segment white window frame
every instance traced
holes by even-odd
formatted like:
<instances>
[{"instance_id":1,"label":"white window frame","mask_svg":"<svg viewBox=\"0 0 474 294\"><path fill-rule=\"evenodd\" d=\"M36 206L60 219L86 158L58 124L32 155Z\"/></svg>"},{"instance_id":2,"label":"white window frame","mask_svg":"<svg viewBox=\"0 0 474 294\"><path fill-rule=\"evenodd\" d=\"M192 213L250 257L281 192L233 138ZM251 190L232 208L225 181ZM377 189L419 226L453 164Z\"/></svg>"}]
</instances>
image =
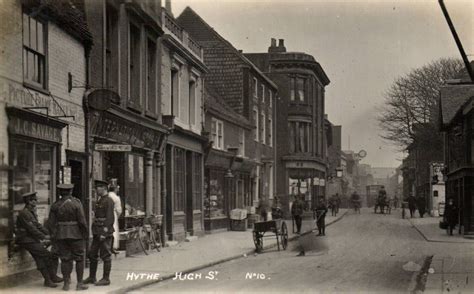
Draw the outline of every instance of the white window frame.
<instances>
[{"instance_id":1,"label":"white window frame","mask_svg":"<svg viewBox=\"0 0 474 294\"><path fill-rule=\"evenodd\" d=\"M262 103L265 104L265 85L263 84L261 84L262 96Z\"/></svg>"},{"instance_id":2,"label":"white window frame","mask_svg":"<svg viewBox=\"0 0 474 294\"><path fill-rule=\"evenodd\" d=\"M242 157L245 157L245 130L243 129L239 129L239 148L238 155Z\"/></svg>"},{"instance_id":3,"label":"white window frame","mask_svg":"<svg viewBox=\"0 0 474 294\"><path fill-rule=\"evenodd\" d=\"M269 140L268 144L271 148L273 145L273 121L271 116L269 114L268 120L269 134L268 138Z\"/></svg>"},{"instance_id":4,"label":"white window frame","mask_svg":"<svg viewBox=\"0 0 474 294\"><path fill-rule=\"evenodd\" d=\"M253 90L254 94L253 92L254 99L258 99L258 82L257 78L254 77L253 80L254 92Z\"/></svg>"},{"instance_id":5,"label":"white window frame","mask_svg":"<svg viewBox=\"0 0 474 294\"><path fill-rule=\"evenodd\" d=\"M255 122L255 128L254 139L257 143L259 140L259 131L260 133L259 124L259 116L258 109L259 108L255 107L253 109L253 118Z\"/></svg>"},{"instance_id":6,"label":"white window frame","mask_svg":"<svg viewBox=\"0 0 474 294\"><path fill-rule=\"evenodd\" d=\"M261 127L262 134L261 135L261 142L262 144L266 144L266 116L264 111L262 109L261 114L261 116L263 125L259 126Z\"/></svg>"},{"instance_id":7,"label":"white window frame","mask_svg":"<svg viewBox=\"0 0 474 294\"><path fill-rule=\"evenodd\" d=\"M273 106L273 100L272 102L273 98L273 94L271 90L269 90L269 107L272 108Z\"/></svg>"},{"instance_id":8,"label":"white window frame","mask_svg":"<svg viewBox=\"0 0 474 294\"><path fill-rule=\"evenodd\" d=\"M224 126L223 121L213 118L212 117L211 124L211 134L213 141L213 148L221 150L224 150ZM215 125L215 134L213 130L213 129L213 125Z\"/></svg>"}]
</instances>

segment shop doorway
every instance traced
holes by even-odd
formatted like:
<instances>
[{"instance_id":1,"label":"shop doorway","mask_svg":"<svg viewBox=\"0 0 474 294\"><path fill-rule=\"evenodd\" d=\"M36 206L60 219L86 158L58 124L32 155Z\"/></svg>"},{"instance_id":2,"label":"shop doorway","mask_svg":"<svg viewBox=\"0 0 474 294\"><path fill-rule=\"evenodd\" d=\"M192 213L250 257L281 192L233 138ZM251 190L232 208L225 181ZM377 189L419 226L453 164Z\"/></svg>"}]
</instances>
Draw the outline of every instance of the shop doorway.
<instances>
[{"instance_id":1,"label":"shop doorway","mask_svg":"<svg viewBox=\"0 0 474 294\"><path fill-rule=\"evenodd\" d=\"M185 170L186 184L187 182L186 189L186 209L185 207L186 213L186 230L189 235L193 235L194 231L193 230L193 185L195 184L193 181L193 156L192 152L188 151L186 153L186 165Z\"/></svg>"},{"instance_id":2,"label":"shop doorway","mask_svg":"<svg viewBox=\"0 0 474 294\"><path fill-rule=\"evenodd\" d=\"M89 208L88 201L89 203L89 198L86 180L87 179L86 164L87 157L85 154L77 152L66 150L66 160L67 164L71 169L71 183L74 184L73 196L77 198L82 202L84 209L85 215L88 216L89 214Z\"/></svg>"}]
</instances>

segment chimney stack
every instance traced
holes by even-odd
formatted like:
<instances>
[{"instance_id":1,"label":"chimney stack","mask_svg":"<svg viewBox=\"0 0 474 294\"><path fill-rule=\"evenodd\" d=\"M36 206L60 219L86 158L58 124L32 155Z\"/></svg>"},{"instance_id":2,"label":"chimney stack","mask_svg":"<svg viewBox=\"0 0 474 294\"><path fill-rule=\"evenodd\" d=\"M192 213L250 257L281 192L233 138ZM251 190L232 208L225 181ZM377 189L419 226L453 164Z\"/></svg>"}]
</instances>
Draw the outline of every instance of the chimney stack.
<instances>
[{"instance_id":1,"label":"chimney stack","mask_svg":"<svg viewBox=\"0 0 474 294\"><path fill-rule=\"evenodd\" d=\"M271 38L271 45L268 49L268 52L271 53L279 53L286 52L286 48L284 46L284 41L283 39L279 39L279 43L277 47L276 39L275 38Z\"/></svg>"},{"instance_id":2,"label":"chimney stack","mask_svg":"<svg viewBox=\"0 0 474 294\"><path fill-rule=\"evenodd\" d=\"M165 9L166 9L168 13L172 15L171 0L165 0Z\"/></svg>"}]
</instances>

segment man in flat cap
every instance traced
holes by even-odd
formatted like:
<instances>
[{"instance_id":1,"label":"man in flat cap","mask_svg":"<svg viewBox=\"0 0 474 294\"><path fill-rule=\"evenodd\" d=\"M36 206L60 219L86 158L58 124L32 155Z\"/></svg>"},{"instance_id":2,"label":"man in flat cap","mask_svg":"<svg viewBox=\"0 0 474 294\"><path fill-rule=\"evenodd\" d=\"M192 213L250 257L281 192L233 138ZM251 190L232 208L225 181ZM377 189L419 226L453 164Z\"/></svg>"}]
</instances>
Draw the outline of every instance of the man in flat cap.
<instances>
[{"instance_id":1,"label":"man in flat cap","mask_svg":"<svg viewBox=\"0 0 474 294\"><path fill-rule=\"evenodd\" d=\"M56 273L53 273L51 265L52 261L52 255L46 248L43 242L50 239L49 233L39 222L35 210L37 203L37 192L30 192L22 195L25 205L24 209L19 214L16 221L16 243L28 251L35 260L37 268L41 273L44 279L44 286L52 288L58 287L55 283L61 282L62 280L57 280Z\"/></svg>"},{"instance_id":2,"label":"man in flat cap","mask_svg":"<svg viewBox=\"0 0 474 294\"><path fill-rule=\"evenodd\" d=\"M108 182L99 180L95 180L95 188L98 198L94 210L94 220L92 226L92 230L93 238L89 253L90 265L90 273L88 278L83 282L88 283L95 283L96 286L105 286L110 285L110 275L112 262L111 259L112 237L114 230L113 226L115 217L114 214L114 202L108 195ZM99 255L104 262L103 277L100 281L96 282L96 275Z\"/></svg>"},{"instance_id":3,"label":"man in flat cap","mask_svg":"<svg viewBox=\"0 0 474 294\"><path fill-rule=\"evenodd\" d=\"M63 290L68 291L70 286L70 278L73 268L73 262L76 261L76 267L77 283L76 290L85 290L89 287L83 284L84 260L84 241L88 235L88 229L85 217L83 206L80 200L72 196L72 191L75 185L69 184L61 184L57 186L59 194L61 195L61 199L52 205L49 218L52 230L52 237L57 245L61 262L61 269L64 280Z\"/></svg>"}]
</instances>

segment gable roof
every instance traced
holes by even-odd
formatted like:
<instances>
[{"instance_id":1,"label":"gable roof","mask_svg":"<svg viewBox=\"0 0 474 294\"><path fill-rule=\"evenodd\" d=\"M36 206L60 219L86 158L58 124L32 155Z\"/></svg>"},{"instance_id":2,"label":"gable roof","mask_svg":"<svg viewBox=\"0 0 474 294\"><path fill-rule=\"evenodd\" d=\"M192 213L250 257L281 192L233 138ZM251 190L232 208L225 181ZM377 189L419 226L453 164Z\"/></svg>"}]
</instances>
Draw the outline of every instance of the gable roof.
<instances>
[{"instance_id":1,"label":"gable roof","mask_svg":"<svg viewBox=\"0 0 474 294\"><path fill-rule=\"evenodd\" d=\"M210 86L206 84L204 87L204 102L205 112L210 111L214 115L219 118L233 123L247 129L252 129L255 127L245 117L239 114L232 109L223 99L219 99L216 91Z\"/></svg>"},{"instance_id":2,"label":"gable roof","mask_svg":"<svg viewBox=\"0 0 474 294\"><path fill-rule=\"evenodd\" d=\"M179 25L185 29L205 50L206 48L206 41L219 41L224 44L228 47L232 49L233 53L240 58L243 63L244 63L252 69L269 84L276 89L278 89L277 85L270 79L241 52L234 47L231 43L224 38L218 33L203 19L191 8L188 5L183 11L176 19Z\"/></svg>"},{"instance_id":3,"label":"gable roof","mask_svg":"<svg viewBox=\"0 0 474 294\"><path fill-rule=\"evenodd\" d=\"M441 127L449 125L452 121L462 109L463 106L470 102L470 101L474 96L474 84L460 84L458 85L451 85L445 86L440 88L440 102L439 100L440 108L440 119Z\"/></svg>"},{"instance_id":4,"label":"gable roof","mask_svg":"<svg viewBox=\"0 0 474 294\"><path fill-rule=\"evenodd\" d=\"M26 7L32 10L32 12L42 14L48 17L50 21L55 23L62 29L79 41L84 44L84 45L88 51L92 47L93 41L92 35L89 30L85 19L84 4L84 0L30 0L25 2Z\"/></svg>"}]
</instances>

